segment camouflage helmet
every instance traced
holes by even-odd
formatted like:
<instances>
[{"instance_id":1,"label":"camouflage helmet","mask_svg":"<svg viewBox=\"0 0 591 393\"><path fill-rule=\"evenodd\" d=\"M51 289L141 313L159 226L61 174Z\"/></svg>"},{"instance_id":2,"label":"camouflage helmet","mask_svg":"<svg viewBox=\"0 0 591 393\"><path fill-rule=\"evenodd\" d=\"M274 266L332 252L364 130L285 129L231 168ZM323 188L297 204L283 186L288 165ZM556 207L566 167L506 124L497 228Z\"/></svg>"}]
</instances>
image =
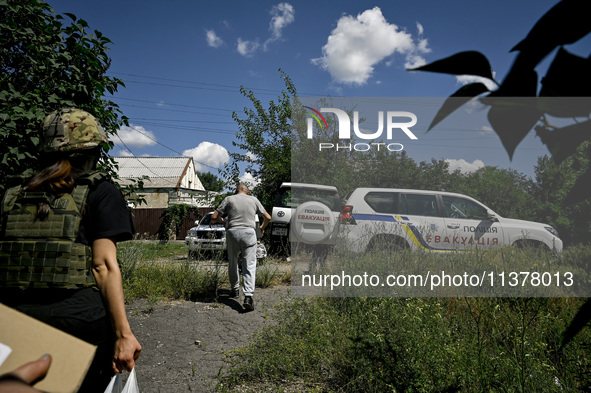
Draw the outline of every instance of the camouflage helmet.
<instances>
[{"instance_id":1,"label":"camouflage helmet","mask_svg":"<svg viewBox=\"0 0 591 393\"><path fill-rule=\"evenodd\" d=\"M55 111L46 117L42 124L43 139L41 147L43 151L47 153L54 152L67 152L75 150L89 149L97 147L108 140L103 129L94 116L86 111L74 108L64 108L58 111Z\"/></svg>"}]
</instances>

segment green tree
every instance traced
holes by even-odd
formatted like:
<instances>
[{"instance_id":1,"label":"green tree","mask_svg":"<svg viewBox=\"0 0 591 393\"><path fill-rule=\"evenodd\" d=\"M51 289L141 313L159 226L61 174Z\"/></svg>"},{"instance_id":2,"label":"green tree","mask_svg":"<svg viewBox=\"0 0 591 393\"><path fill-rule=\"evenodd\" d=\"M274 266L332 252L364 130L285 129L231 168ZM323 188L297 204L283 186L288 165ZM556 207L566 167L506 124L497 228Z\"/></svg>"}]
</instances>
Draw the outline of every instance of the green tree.
<instances>
[{"instance_id":1,"label":"green tree","mask_svg":"<svg viewBox=\"0 0 591 393\"><path fill-rule=\"evenodd\" d=\"M361 152L351 157L351 164L355 169L355 179L350 185L351 189L359 187L405 188L410 189L443 190L449 190L458 174L449 174L449 164L442 160L422 161L418 163L408 156L406 152L390 152L386 150L378 150L371 152Z\"/></svg>"},{"instance_id":2,"label":"green tree","mask_svg":"<svg viewBox=\"0 0 591 393\"><path fill-rule=\"evenodd\" d=\"M535 183L531 193L538 202L536 213L537 220L551 224L558 230L562 238L567 244L578 243L588 243L591 236L591 227L589 223L589 217L591 217L591 203L590 199L576 200L571 191L589 166L589 161L585 156L584 152L580 152L568 158L559 165L548 156L540 157L535 168Z\"/></svg>"},{"instance_id":3,"label":"green tree","mask_svg":"<svg viewBox=\"0 0 591 393\"><path fill-rule=\"evenodd\" d=\"M530 220L534 220L535 202L531 194L533 186L533 181L525 175L515 170L486 166L464 176L463 180L457 184L453 191L469 195L482 202L502 216L510 218L516 218Z\"/></svg>"},{"instance_id":4,"label":"green tree","mask_svg":"<svg viewBox=\"0 0 591 393\"><path fill-rule=\"evenodd\" d=\"M220 192L224 189L225 185L224 181L216 176L216 175L209 172L204 173L199 173L198 176L205 190L209 191Z\"/></svg>"},{"instance_id":5,"label":"green tree","mask_svg":"<svg viewBox=\"0 0 591 393\"><path fill-rule=\"evenodd\" d=\"M69 106L84 109L95 115L108 134L114 134L126 120L115 103L105 98L106 93L114 94L123 81L105 75L111 62L107 54L111 41L96 30L90 31L87 22L71 14L56 15L50 6L42 0L0 0L0 157L0 174L2 178L22 172L26 167L30 167L38 158L38 146L40 138L40 125L44 117L53 110ZM107 160L103 163L112 174L112 162ZM111 148L113 144L104 144L105 151Z\"/></svg>"},{"instance_id":6,"label":"green tree","mask_svg":"<svg viewBox=\"0 0 591 393\"><path fill-rule=\"evenodd\" d=\"M231 143L242 150L238 153L230 153L231 162L225 166L223 173L227 181L236 185L240 175L238 163L246 163L246 171L251 173L260 183L252 190L264 206L271 207L282 182L289 181L291 177L291 99L296 96L296 89L288 76L280 70L281 76L285 82L286 88L276 102L270 101L267 108L255 96L253 92L241 86L240 92L250 100L254 108L244 108L245 117L241 118L238 113L233 112L233 118L238 124L239 130L236 134L236 140Z\"/></svg>"}]
</instances>

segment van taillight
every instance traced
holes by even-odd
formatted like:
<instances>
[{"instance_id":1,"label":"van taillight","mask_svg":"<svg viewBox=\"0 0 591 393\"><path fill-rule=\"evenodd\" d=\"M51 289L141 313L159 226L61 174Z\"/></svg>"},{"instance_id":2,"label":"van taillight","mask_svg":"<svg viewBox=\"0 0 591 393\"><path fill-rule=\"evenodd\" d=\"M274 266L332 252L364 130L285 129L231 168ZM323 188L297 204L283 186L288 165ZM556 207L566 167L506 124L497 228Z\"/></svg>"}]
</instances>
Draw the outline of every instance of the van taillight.
<instances>
[{"instance_id":1,"label":"van taillight","mask_svg":"<svg viewBox=\"0 0 591 393\"><path fill-rule=\"evenodd\" d=\"M340 214L339 219L340 223L345 224L357 225L356 224L356 223L352 213L353 209L353 206L349 205L345 205Z\"/></svg>"}]
</instances>

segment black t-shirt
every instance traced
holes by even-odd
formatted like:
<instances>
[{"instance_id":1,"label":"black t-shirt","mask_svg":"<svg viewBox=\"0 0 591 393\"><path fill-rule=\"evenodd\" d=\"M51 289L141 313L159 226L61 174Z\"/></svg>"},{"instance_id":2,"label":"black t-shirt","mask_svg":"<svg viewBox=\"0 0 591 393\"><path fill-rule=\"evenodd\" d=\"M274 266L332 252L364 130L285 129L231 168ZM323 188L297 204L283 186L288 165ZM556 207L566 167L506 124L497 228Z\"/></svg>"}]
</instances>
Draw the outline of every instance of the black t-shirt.
<instances>
[{"instance_id":1,"label":"black t-shirt","mask_svg":"<svg viewBox=\"0 0 591 393\"><path fill-rule=\"evenodd\" d=\"M54 314L63 317L70 314L81 320L93 321L106 316L106 312L98 292L92 288L86 288L79 290L64 290L30 289L24 292L17 288L0 289L0 302L16 308L25 313L59 328L65 330L51 321L50 316ZM131 215L120 190L112 183L104 180L91 190L87 198L79 233L76 241L87 245L100 238L111 238L118 242L131 239L135 232Z\"/></svg>"},{"instance_id":2,"label":"black t-shirt","mask_svg":"<svg viewBox=\"0 0 591 393\"><path fill-rule=\"evenodd\" d=\"M111 238L118 242L132 239L135 232L131 215L121 191L112 183L107 181L102 181L95 189L91 190L87 199L85 211L83 218L81 222L77 241L84 244L91 245L94 240L102 238Z\"/></svg>"}]
</instances>

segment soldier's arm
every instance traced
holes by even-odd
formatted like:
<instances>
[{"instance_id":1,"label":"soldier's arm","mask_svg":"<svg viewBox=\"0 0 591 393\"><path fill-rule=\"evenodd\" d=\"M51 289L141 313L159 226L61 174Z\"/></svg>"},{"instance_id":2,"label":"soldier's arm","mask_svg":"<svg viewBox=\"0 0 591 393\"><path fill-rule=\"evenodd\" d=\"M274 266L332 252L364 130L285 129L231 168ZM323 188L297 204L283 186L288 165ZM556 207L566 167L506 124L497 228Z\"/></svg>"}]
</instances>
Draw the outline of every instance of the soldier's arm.
<instances>
[{"instance_id":1,"label":"soldier's arm","mask_svg":"<svg viewBox=\"0 0 591 393\"><path fill-rule=\"evenodd\" d=\"M126 314L122 285L121 273L117 261L116 250L116 243L111 239L107 238L95 239L92 244L93 258L93 271L97 284L106 303L108 310L116 336L115 351L113 362L113 368L116 372L120 372L124 369L130 371L135 365L135 361L138 357L141 350L141 346L133 334L130 327Z\"/></svg>"}]
</instances>

